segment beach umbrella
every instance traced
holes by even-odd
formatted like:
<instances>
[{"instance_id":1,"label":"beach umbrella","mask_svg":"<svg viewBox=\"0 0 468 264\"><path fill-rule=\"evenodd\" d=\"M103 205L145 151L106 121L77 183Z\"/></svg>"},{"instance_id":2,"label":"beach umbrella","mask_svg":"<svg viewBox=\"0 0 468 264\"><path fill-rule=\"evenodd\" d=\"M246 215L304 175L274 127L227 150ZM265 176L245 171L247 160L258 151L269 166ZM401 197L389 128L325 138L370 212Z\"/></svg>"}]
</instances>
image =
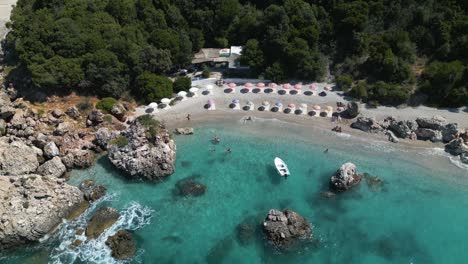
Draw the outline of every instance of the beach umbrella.
<instances>
[{"instance_id":1,"label":"beach umbrella","mask_svg":"<svg viewBox=\"0 0 468 264\"><path fill-rule=\"evenodd\" d=\"M281 86L285 89L290 89L291 87L292 86L288 83L284 84Z\"/></svg>"},{"instance_id":2,"label":"beach umbrella","mask_svg":"<svg viewBox=\"0 0 468 264\"><path fill-rule=\"evenodd\" d=\"M288 107L290 108L294 108L297 107L293 104L289 104Z\"/></svg>"},{"instance_id":3,"label":"beach umbrella","mask_svg":"<svg viewBox=\"0 0 468 264\"><path fill-rule=\"evenodd\" d=\"M231 83L228 84L229 87L233 88L237 86L236 84L231 82Z\"/></svg>"},{"instance_id":4,"label":"beach umbrella","mask_svg":"<svg viewBox=\"0 0 468 264\"><path fill-rule=\"evenodd\" d=\"M214 100L213 99L209 99L208 102L208 104L211 104L209 105L214 104Z\"/></svg>"},{"instance_id":5,"label":"beach umbrella","mask_svg":"<svg viewBox=\"0 0 468 264\"><path fill-rule=\"evenodd\" d=\"M232 103L236 104L240 102L240 100L239 99L235 99L231 101L233 102Z\"/></svg>"},{"instance_id":6,"label":"beach umbrella","mask_svg":"<svg viewBox=\"0 0 468 264\"><path fill-rule=\"evenodd\" d=\"M339 106L341 107L337 107L337 111L339 112L344 111L344 107Z\"/></svg>"},{"instance_id":7,"label":"beach umbrella","mask_svg":"<svg viewBox=\"0 0 468 264\"><path fill-rule=\"evenodd\" d=\"M176 95L183 97L185 97L187 94L187 92L185 91L181 91Z\"/></svg>"},{"instance_id":8,"label":"beach umbrella","mask_svg":"<svg viewBox=\"0 0 468 264\"><path fill-rule=\"evenodd\" d=\"M265 87L265 84L262 82L258 83L257 82L257 87Z\"/></svg>"},{"instance_id":9,"label":"beach umbrella","mask_svg":"<svg viewBox=\"0 0 468 264\"><path fill-rule=\"evenodd\" d=\"M273 88L277 87L277 84L275 83L269 83L269 85L268 86Z\"/></svg>"},{"instance_id":10,"label":"beach umbrella","mask_svg":"<svg viewBox=\"0 0 468 264\"><path fill-rule=\"evenodd\" d=\"M327 87L324 87L324 90L330 91L333 89L329 86L325 86Z\"/></svg>"},{"instance_id":11,"label":"beach umbrella","mask_svg":"<svg viewBox=\"0 0 468 264\"><path fill-rule=\"evenodd\" d=\"M249 82L248 82L243 85L246 87L253 87L253 84Z\"/></svg>"},{"instance_id":12,"label":"beach umbrella","mask_svg":"<svg viewBox=\"0 0 468 264\"><path fill-rule=\"evenodd\" d=\"M315 105L314 104L313 109L317 110L321 110L321 107L319 105Z\"/></svg>"},{"instance_id":13,"label":"beach umbrella","mask_svg":"<svg viewBox=\"0 0 468 264\"><path fill-rule=\"evenodd\" d=\"M302 89L302 84L297 84L293 87L298 90L301 89Z\"/></svg>"},{"instance_id":14,"label":"beach umbrella","mask_svg":"<svg viewBox=\"0 0 468 264\"><path fill-rule=\"evenodd\" d=\"M189 92L194 93L196 93L199 89L195 87L193 87L189 89Z\"/></svg>"},{"instance_id":15,"label":"beach umbrella","mask_svg":"<svg viewBox=\"0 0 468 264\"><path fill-rule=\"evenodd\" d=\"M161 103L165 104L169 104L171 101L171 100L167 98L163 98L162 100L161 98Z\"/></svg>"},{"instance_id":16,"label":"beach umbrella","mask_svg":"<svg viewBox=\"0 0 468 264\"><path fill-rule=\"evenodd\" d=\"M284 105L280 102L277 102L275 105L279 107Z\"/></svg>"},{"instance_id":17,"label":"beach umbrella","mask_svg":"<svg viewBox=\"0 0 468 264\"><path fill-rule=\"evenodd\" d=\"M212 90L214 88L213 85L207 85L206 88L208 90Z\"/></svg>"},{"instance_id":18,"label":"beach umbrella","mask_svg":"<svg viewBox=\"0 0 468 264\"><path fill-rule=\"evenodd\" d=\"M313 84L308 87L312 90L316 90L317 88L318 87L314 84Z\"/></svg>"},{"instance_id":19,"label":"beach umbrella","mask_svg":"<svg viewBox=\"0 0 468 264\"><path fill-rule=\"evenodd\" d=\"M252 105L255 104L251 101L248 101L247 104L248 105Z\"/></svg>"},{"instance_id":20,"label":"beach umbrella","mask_svg":"<svg viewBox=\"0 0 468 264\"><path fill-rule=\"evenodd\" d=\"M263 101L262 104L263 106L267 106L271 104L267 101Z\"/></svg>"},{"instance_id":21,"label":"beach umbrella","mask_svg":"<svg viewBox=\"0 0 468 264\"><path fill-rule=\"evenodd\" d=\"M159 105L155 102L153 102L149 104L148 107L153 108L157 108L158 106Z\"/></svg>"},{"instance_id":22,"label":"beach umbrella","mask_svg":"<svg viewBox=\"0 0 468 264\"><path fill-rule=\"evenodd\" d=\"M300 105L300 107L305 108L307 108L307 104L303 103Z\"/></svg>"},{"instance_id":23,"label":"beach umbrella","mask_svg":"<svg viewBox=\"0 0 468 264\"><path fill-rule=\"evenodd\" d=\"M331 106L326 106L325 109L326 111L331 112L333 111L333 107Z\"/></svg>"}]
</instances>

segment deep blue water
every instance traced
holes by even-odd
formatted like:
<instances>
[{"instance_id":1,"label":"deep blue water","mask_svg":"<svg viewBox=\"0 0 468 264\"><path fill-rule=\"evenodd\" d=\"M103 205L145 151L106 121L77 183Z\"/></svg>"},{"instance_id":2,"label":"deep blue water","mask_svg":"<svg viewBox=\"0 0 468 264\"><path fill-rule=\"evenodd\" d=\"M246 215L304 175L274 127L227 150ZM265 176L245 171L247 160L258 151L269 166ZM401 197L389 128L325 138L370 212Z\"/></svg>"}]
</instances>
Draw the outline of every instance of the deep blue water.
<instances>
[{"instance_id":1,"label":"deep blue water","mask_svg":"<svg viewBox=\"0 0 468 264\"><path fill-rule=\"evenodd\" d=\"M123 228L133 229L139 251L132 263L426 263L465 263L468 258L467 242L468 230L465 226L468 219L468 173L437 156L415 154L394 150L386 143L357 143L337 137L312 134L304 139L287 134L295 130L266 125L260 129L269 129L265 135L246 133L245 128L219 124L197 128L194 136L176 136L177 152L176 173L161 183L147 183L127 180L111 166L105 156L91 169L73 172L71 183L76 184L89 177L108 188L108 196L76 221L66 224L49 242L34 248L4 255L3 260L13 263L49 261L67 263L100 263L112 261L104 244L105 236ZM292 252L277 252L266 243L260 230L263 219L270 208L294 210L309 220L313 227L314 239ZM328 199L322 198L319 192L327 190L328 179L340 165L349 161L355 163L360 173L366 172L385 180L383 186L377 190L371 189L364 180L355 189ZM95 207L110 205L121 211L122 217L103 237L73 249L68 246L75 238L74 231L85 224ZM207 186L207 192L201 197L180 197L174 194L175 183L189 177ZM274 156L280 156L288 165L292 175L286 180L278 176L273 166ZM240 239L237 228L240 223L247 223L254 227L251 237ZM447 166L440 170L423 166L418 160L433 159ZM216 135L222 139L220 145L213 145L210 140ZM232 154L225 153L226 148L232 148ZM329 147L329 153L322 152Z\"/></svg>"}]
</instances>

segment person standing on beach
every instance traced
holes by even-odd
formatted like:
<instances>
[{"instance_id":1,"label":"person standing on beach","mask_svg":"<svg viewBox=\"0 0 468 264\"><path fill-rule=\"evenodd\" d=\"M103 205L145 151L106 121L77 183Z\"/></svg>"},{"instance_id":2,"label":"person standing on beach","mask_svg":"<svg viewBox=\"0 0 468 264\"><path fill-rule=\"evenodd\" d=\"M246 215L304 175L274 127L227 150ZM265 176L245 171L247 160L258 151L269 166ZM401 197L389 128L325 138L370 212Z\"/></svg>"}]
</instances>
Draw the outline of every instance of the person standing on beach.
<instances>
[{"instance_id":1,"label":"person standing on beach","mask_svg":"<svg viewBox=\"0 0 468 264\"><path fill-rule=\"evenodd\" d=\"M190 113L189 115L188 113L186 117L189 122L191 118L191 117Z\"/></svg>"}]
</instances>

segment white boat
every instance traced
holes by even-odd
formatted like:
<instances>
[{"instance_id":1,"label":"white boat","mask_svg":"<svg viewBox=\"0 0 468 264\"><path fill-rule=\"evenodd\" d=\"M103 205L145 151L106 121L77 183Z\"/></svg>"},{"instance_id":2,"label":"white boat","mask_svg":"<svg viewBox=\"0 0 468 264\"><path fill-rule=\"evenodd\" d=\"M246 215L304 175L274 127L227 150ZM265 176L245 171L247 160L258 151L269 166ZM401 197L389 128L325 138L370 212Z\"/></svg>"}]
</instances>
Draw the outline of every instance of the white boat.
<instances>
[{"instance_id":1,"label":"white boat","mask_svg":"<svg viewBox=\"0 0 468 264\"><path fill-rule=\"evenodd\" d=\"M288 168L285 162L281 159L277 157L274 160L275 165L280 175L286 177L290 175L289 169Z\"/></svg>"}]
</instances>

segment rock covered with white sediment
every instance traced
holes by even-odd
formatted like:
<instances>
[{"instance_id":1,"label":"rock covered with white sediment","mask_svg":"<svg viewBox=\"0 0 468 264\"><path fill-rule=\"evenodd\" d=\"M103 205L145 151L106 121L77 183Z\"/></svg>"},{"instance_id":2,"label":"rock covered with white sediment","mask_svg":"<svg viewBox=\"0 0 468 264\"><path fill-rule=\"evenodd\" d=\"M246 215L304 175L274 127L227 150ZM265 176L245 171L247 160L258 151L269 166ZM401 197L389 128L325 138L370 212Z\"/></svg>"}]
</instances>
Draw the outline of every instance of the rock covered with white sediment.
<instances>
[{"instance_id":1,"label":"rock covered with white sediment","mask_svg":"<svg viewBox=\"0 0 468 264\"><path fill-rule=\"evenodd\" d=\"M121 132L120 137L116 139L114 143L108 146L109 159L114 166L124 171L132 178L140 178L148 180L158 180L174 173L175 169L176 150L176 146L168 131L160 124L148 126L148 124L143 124L138 117L130 125L126 131Z\"/></svg>"},{"instance_id":2,"label":"rock covered with white sediment","mask_svg":"<svg viewBox=\"0 0 468 264\"><path fill-rule=\"evenodd\" d=\"M308 221L303 217L296 212L291 210L286 210L282 211L274 209L271 209L265 219L263 225L263 229L265 233L268 240L275 246L281 249L286 249L291 246L295 244L299 239L310 238L312 235L312 230L310 225Z\"/></svg>"},{"instance_id":3,"label":"rock covered with white sediment","mask_svg":"<svg viewBox=\"0 0 468 264\"><path fill-rule=\"evenodd\" d=\"M357 172L356 166L352 163L348 162L348 163L343 164L331 178L330 181L330 188L334 191L345 191L352 187L356 185L361 181L361 177Z\"/></svg>"},{"instance_id":4,"label":"rock covered with white sediment","mask_svg":"<svg viewBox=\"0 0 468 264\"><path fill-rule=\"evenodd\" d=\"M80 190L65 183L63 179L58 179L53 177L30 174L31 175L25 175L5 177L0 176L0 249L9 248L31 242L36 242L54 229L63 219L67 217L76 209L80 206L83 201L83 196Z\"/></svg>"}]
</instances>

